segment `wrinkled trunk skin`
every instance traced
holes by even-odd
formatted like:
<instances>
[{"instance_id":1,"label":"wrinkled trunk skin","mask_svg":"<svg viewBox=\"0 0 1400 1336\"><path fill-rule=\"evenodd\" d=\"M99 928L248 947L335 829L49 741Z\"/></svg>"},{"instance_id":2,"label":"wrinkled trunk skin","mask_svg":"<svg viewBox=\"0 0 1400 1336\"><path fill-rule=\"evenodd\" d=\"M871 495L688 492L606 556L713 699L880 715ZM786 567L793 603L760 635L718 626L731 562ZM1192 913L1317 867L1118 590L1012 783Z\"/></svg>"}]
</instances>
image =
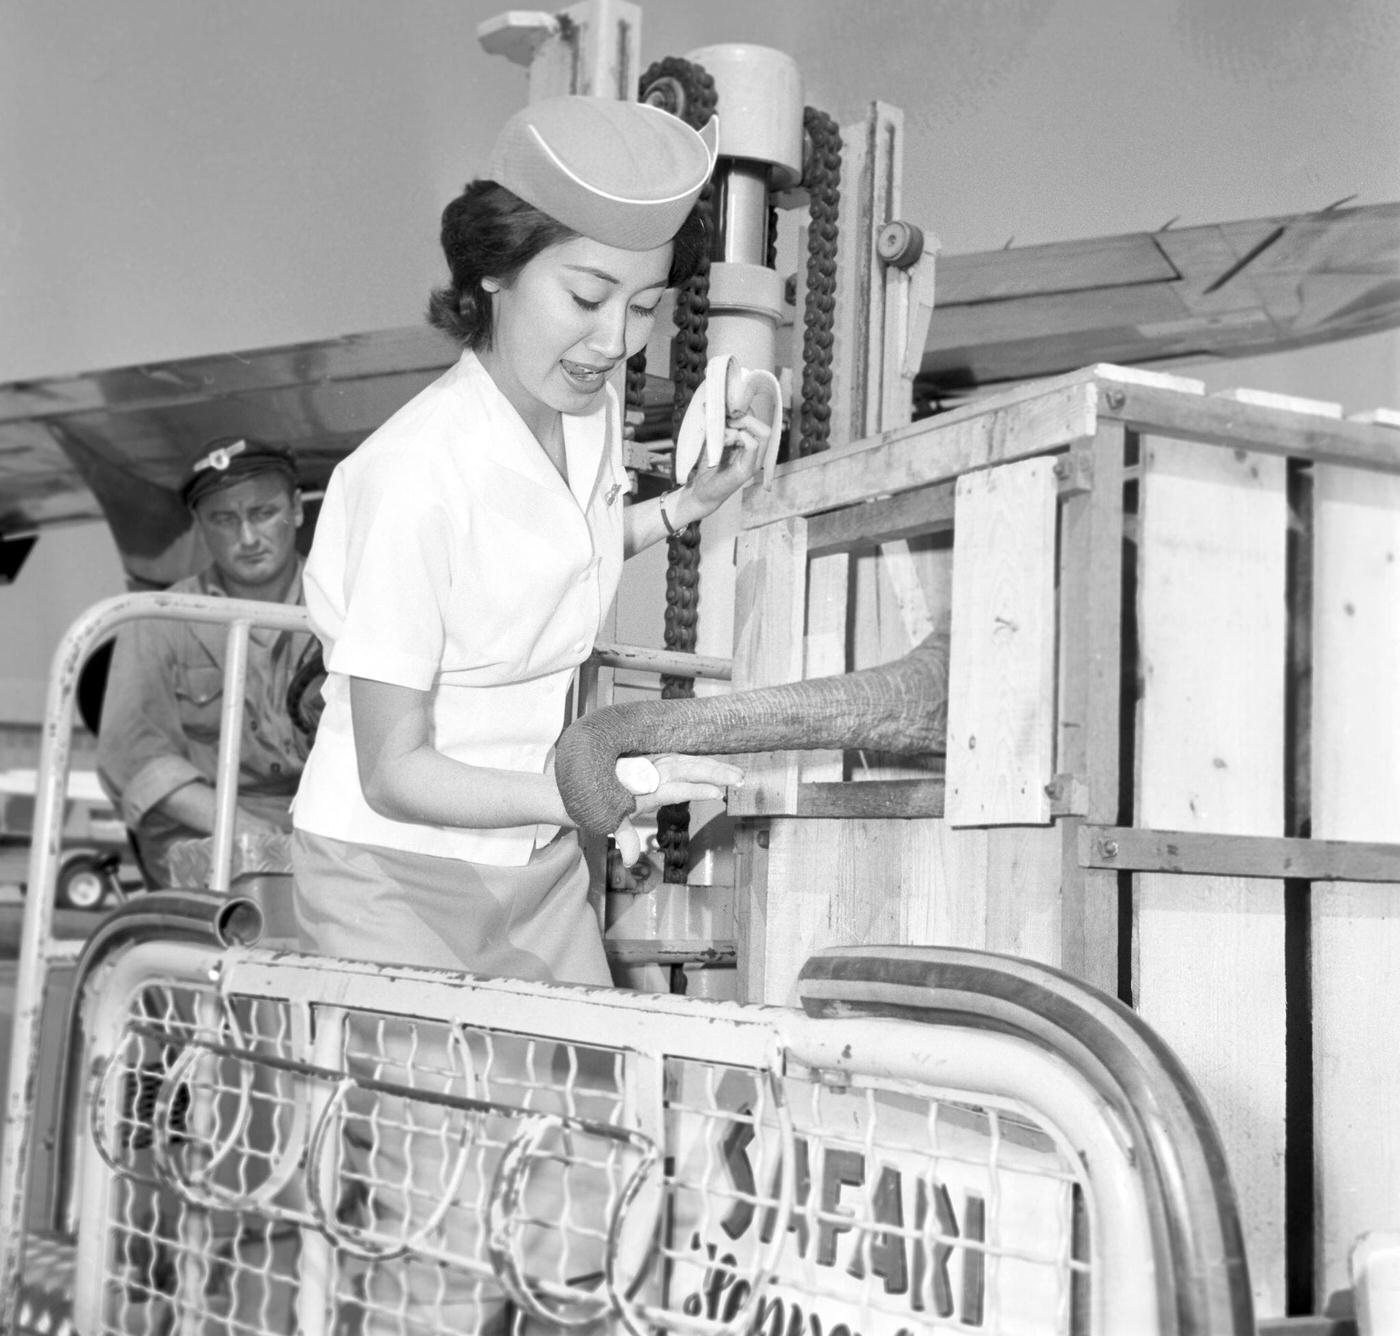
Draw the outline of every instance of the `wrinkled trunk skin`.
<instances>
[{"instance_id":1,"label":"wrinkled trunk skin","mask_svg":"<svg viewBox=\"0 0 1400 1336\"><path fill-rule=\"evenodd\" d=\"M555 774L567 811L579 828L593 834L612 833L636 808L635 797L617 781L614 766L618 757L666 753L704 755L770 751L865 748L909 756L945 748L948 692L948 640L935 633L895 662L857 672L712 697L638 702L604 707L585 716L566 729L556 749Z\"/></svg>"}]
</instances>

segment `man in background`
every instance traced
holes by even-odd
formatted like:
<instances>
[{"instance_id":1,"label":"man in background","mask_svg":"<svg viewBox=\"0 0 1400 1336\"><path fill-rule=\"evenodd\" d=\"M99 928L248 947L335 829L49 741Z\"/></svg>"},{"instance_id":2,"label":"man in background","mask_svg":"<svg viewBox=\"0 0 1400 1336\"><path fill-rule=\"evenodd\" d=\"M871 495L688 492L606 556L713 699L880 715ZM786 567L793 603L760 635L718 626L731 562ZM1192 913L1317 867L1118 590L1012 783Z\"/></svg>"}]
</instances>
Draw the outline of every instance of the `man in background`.
<instances>
[{"instance_id":1,"label":"man in background","mask_svg":"<svg viewBox=\"0 0 1400 1336\"><path fill-rule=\"evenodd\" d=\"M98 776L132 833L149 887L171 886L170 850L177 841L208 835L214 830L216 774L228 627L219 624L149 619L130 623L118 633L107 682L98 746ZM296 604L302 602L302 562L295 543L304 516L295 462L288 450L248 438L222 438L209 442L187 471L180 491L213 560L206 569L171 586L170 592ZM313 670L319 651L313 635L255 627L249 637L234 838L289 832L289 808L311 739L288 705L289 689Z\"/></svg>"}]
</instances>

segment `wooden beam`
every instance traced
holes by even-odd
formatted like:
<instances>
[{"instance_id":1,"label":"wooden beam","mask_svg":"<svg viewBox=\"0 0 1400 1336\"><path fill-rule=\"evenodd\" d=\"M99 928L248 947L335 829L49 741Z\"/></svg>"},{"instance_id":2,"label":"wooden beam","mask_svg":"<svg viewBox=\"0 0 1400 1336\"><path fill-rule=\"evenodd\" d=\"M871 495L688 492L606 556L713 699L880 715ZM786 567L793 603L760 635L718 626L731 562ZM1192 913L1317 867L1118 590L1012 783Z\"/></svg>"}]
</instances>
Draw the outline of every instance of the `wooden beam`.
<instances>
[{"instance_id":1,"label":"wooden beam","mask_svg":"<svg viewBox=\"0 0 1400 1336\"><path fill-rule=\"evenodd\" d=\"M798 518L741 533L738 538L733 685L735 691L801 680L803 673L803 639L807 568L806 521ZM729 813L734 816L763 815L794 810L800 752L783 751L746 755L735 759L745 772L745 782L729 794Z\"/></svg>"},{"instance_id":2,"label":"wooden beam","mask_svg":"<svg viewBox=\"0 0 1400 1336\"><path fill-rule=\"evenodd\" d=\"M1048 823L1051 816L1047 785L1054 774L1056 480L1053 459L1041 456L970 474L958 480L954 545L946 816L954 826L1035 825Z\"/></svg>"},{"instance_id":3,"label":"wooden beam","mask_svg":"<svg viewBox=\"0 0 1400 1336\"><path fill-rule=\"evenodd\" d=\"M813 516L809 519L808 540L809 554L814 558L830 553L872 550L886 541L945 531L953 526L956 482L948 481L925 486L890 497L872 499Z\"/></svg>"},{"instance_id":4,"label":"wooden beam","mask_svg":"<svg viewBox=\"0 0 1400 1336\"><path fill-rule=\"evenodd\" d=\"M1157 872L1222 877L1400 883L1400 844L1146 829L1085 823L1078 833L1078 858L1081 867L1126 872ZM1400 910L1399 889L1393 899Z\"/></svg>"},{"instance_id":5,"label":"wooden beam","mask_svg":"<svg viewBox=\"0 0 1400 1336\"><path fill-rule=\"evenodd\" d=\"M1350 1249L1359 1235L1393 1226L1400 1189L1400 1143L1394 1135L1377 1135L1377 1126L1392 1128L1400 1094L1400 1068L1391 1057L1400 1020L1400 858L1370 862L1334 864L1312 888L1309 930L1310 993L1313 1015L1313 1073L1316 1294L1332 1294L1350 1284ZM1325 465L1314 470L1311 797L1312 832L1333 840L1400 841L1400 566L1400 478ZM1400 434L1391 427L1388 436L1400 446Z\"/></svg>"},{"instance_id":6,"label":"wooden beam","mask_svg":"<svg viewBox=\"0 0 1400 1336\"><path fill-rule=\"evenodd\" d=\"M847 448L801 459L779 469L770 488L754 485L744 491L742 524L752 529L786 517L805 515L956 478L977 469L1062 449L1069 443L1093 434L1096 420L1097 390L1092 378L1072 377L1069 382L1031 397L1019 397L1002 405L927 419Z\"/></svg>"},{"instance_id":7,"label":"wooden beam","mask_svg":"<svg viewBox=\"0 0 1400 1336\"><path fill-rule=\"evenodd\" d=\"M1269 836L1282 835L1286 531L1285 467L1281 458L1155 437L1144 442L1140 537L1139 630L1141 694L1137 826ZM1204 1094L1218 1125L1239 1205L1257 1311L1264 1317L1285 1312L1285 1013L1283 881L1142 873L1135 878L1135 1002L1140 1013L1176 1051ZM1215 402L1216 411L1247 407Z\"/></svg>"},{"instance_id":8,"label":"wooden beam","mask_svg":"<svg viewBox=\"0 0 1400 1336\"><path fill-rule=\"evenodd\" d=\"M1092 458L1089 493L1067 497L1061 506L1059 639L1060 677L1056 769L1088 794L1078 810L1091 821L1112 822L1118 820L1120 752L1123 721L1121 667L1123 653L1124 553L1124 489L1127 434L1120 422L1101 422L1088 450ZM1076 822L1062 822L1061 967L1112 995L1118 995L1120 976L1120 914L1118 880L1115 872L1084 869L1077 860Z\"/></svg>"},{"instance_id":9,"label":"wooden beam","mask_svg":"<svg viewBox=\"0 0 1400 1336\"><path fill-rule=\"evenodd\" d=\"M822 782L801 784L798 789L797 815L803 817L884 818L910 818L937 817L943 814L945 783L940 777L918 780L877 780L857 782Z\"/></svg>"},{"instance_id":10,"label":"wooden beam","mask_svg":"<svg viewBox=\"0 0 1400 1336\"><path fill-rule=\"evenodd\" d=\"M1105 393L1098 411L1137 429L1177 439L1207 443L1222 448L1244 448L1264 454L1304 457L1327 462L1359 466L1385 473L1400 473L1400 451L1396 447L1394 429L1378 423L1337 420L1311 412L1302 412L1270 404L1250 403L1221 397L1180 395L1154 387L1124 383Z\"/></svg>"}]
</instances>

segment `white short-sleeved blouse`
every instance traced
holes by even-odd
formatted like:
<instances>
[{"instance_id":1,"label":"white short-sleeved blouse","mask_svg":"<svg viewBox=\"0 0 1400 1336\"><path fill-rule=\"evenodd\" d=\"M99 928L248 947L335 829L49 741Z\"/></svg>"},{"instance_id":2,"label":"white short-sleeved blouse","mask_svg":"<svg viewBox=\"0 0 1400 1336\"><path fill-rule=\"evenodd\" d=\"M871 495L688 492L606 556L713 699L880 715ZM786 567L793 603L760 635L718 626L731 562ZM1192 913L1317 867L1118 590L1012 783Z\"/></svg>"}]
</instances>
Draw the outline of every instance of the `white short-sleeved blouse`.
<instances>
[{"instance_id":1,"label":"white short-sleeved blouse","mask_svg":"<svg viewBox=\"0 0 1400 1336\"><path fill-rule=\"evenodd\" d=\"M325 708L293 808L296 827L336 839L504 866L519 866L556 833L556 826L467 829L393 821L370 810L360 790L350 714L349 677L356 676L433 692L432 720L436 750L469 764L541 773L564 722L566 697L575 668L589 653L617 588L623 556L623 504L627 489L618 405L610 386L591 415L564 417L567 485L473 353L467 352L336 467L326 492L305 574L306 604L326 659Z\"/></svg>"}]
</instances>

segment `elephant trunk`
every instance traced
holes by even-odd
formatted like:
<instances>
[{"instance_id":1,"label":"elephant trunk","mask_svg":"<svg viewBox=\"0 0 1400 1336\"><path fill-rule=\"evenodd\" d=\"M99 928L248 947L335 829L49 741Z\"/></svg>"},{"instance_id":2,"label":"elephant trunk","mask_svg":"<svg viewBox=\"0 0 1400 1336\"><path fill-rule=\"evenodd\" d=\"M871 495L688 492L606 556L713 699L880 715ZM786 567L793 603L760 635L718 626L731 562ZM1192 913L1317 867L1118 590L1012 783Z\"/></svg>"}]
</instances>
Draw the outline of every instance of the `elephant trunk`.
<instances>
[{"instance_id":1,"label":"elephant trunk","mask_svg":"<svg viewBox=\"0 0 1400 1336\"><path fill-rule=\"evenodd\" d=\"M619 757L670 752L703 755L790 750L865 748L906 755L942 750L945 745L948 691L948 640L936 633L892 663L856 672L715 696L612 705L587 714L566 729L556 749L555 774L567 812L580 829L595 834L612 833L636 808L635 797L616 779L615 764Z\"/></svg>"}]
</instances>

